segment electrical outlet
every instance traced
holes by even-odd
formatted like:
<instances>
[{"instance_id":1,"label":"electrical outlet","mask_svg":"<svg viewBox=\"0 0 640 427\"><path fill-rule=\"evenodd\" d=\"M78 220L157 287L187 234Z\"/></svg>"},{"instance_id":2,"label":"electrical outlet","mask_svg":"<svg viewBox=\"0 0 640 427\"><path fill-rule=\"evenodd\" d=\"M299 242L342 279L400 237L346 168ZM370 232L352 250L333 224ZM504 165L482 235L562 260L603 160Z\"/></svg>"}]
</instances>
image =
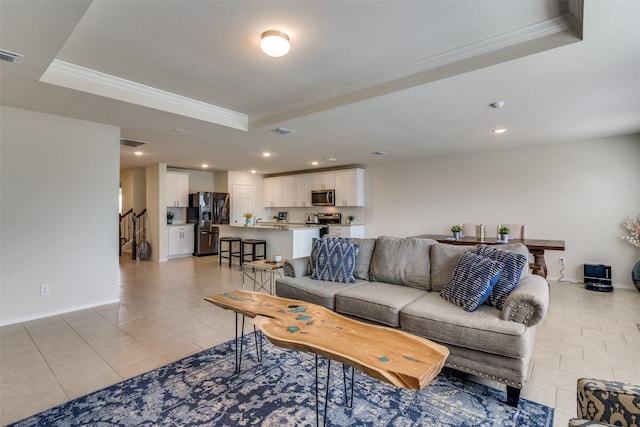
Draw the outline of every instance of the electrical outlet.
<instances>
[{"instance_id":1,"label":"electrical outlet","mask_svg":"<svg viewBox=\"0 0 640 427\"><path fill-rule=\"evenodd\" d=\"M51 286L50 284L42 284L40 288L40 295L42 296L46 296L50 294Z\"/></svg>"},{"instance_id":2,"label":"electrical outlet","mask_svg":"<svg viewBox=\"0 0 640 427\"><path fill-rule=\"evenodd\" d=\"M559 259L560 265L564 266L566 261L566 258L564 257L560 257Z\"/></svg>"}]
</instances>

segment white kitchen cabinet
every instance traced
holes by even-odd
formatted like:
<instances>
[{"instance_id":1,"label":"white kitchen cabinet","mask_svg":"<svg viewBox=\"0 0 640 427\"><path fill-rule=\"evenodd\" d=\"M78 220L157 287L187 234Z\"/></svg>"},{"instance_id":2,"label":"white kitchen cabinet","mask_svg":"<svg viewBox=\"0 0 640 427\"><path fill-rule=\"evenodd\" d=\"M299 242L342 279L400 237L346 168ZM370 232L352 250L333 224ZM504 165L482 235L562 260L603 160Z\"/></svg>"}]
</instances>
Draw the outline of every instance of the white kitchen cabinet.
<instances>
[{"instance_id":1,"label":"white kitchen cabinet","mask_svg":"<svg viewBox=\"0 0 640 427\"><path fill-rule=\"evenodd\" d=\"M274 177L272 178L265 178L263 182L264 184L264 207L270 208L271 207L280 207L282 203L282 177Z\"/></svg>"},{"instance_id":2,"label":"white kitchen cabinet","mask_svg":"<svg viewBox=\"0 0 640 427\"><path fill-rule=\"evenodd\" d=\"M310 174L306 174L304 175L298 175L296 178L297 182L296 186L297 194L296 200L297 202L296 207L312 207L311 198L311 192L314 188L314 175Z\"/></svg>"},{"instance_id":3,"label":"white kitchen cabinet","mask_svg":"<svg viewBox=\"0 0 640 427\"><path fill-rule=\"evenodd\" d=\"M334 225L330 224L328 232L331 235L339 237L364 238L364 225Z\"/></svg>"},{"instance_id":4,"label":"white kitchen cabinet","mask_svg":"<svg viewBox=\"0 0 640 427\"><path fill-rule=\"evenodd\" d=\"M182 226L172 226L168 227L168 257L172 257L191 256L194 251L194 228L192 224Z\"/></svg>"},{"instance_id":5,"label":"white kitchen cabinet","mask_svg":"<svg viewBox=\"0 0 640 427\"><path fill-rule=\"evenodd\" d=\"M335 188L335 176L334 172L325 172L319 173L314 174L314 190L331 190Z\"/></svg>"},{"instance_id":6,"label":"white kitchen cabinet","mask_svg":"<svg viewBox=\"0 0 640 427\"><path fill-rule=\"evenodd\" d=\"M349 169L351 170L335 171L335 206L364 206L364 169Z\"/></svg>"},{"instance_id":7,"label":"white kitchen cabinet","mask_svg":"<svg viewBox=\"0 0 640 427\"><path fill-rule=\"evenodd\" d=\"M297 181L296 176L284 176L281 180L281 202L280 207L297 207Z\"/></svg>"},{"instance_id":8,"label":"white kitchen cabinet","mask_svg":"<svg viewBox=\"0 0 640 427\"><path fill-rule=\"evenodd\" d=\"M189 175L185 173L167 172L166 188L167 200L167 206L172 207L189 207Z\"/></svg>"}]
</instances>

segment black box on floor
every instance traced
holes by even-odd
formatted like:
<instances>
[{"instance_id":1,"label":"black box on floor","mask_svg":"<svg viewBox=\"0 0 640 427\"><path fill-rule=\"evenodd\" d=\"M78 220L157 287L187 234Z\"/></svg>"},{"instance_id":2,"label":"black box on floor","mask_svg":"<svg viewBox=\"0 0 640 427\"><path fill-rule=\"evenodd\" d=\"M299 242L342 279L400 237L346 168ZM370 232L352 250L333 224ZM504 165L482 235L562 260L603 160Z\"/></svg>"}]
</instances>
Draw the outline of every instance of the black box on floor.
<instances>
[{"instance_id":1,"label":"black box on floor","mask_svg":"<svg viewBox=\"0 0 640 427\"><path fill-rule=\"evenodd\" d=\"M585 288L589 290L605 292L609 292L613 291L611 276L611 266L600 264L584 264L584 278Z\"/></svg>"}]
</instances>

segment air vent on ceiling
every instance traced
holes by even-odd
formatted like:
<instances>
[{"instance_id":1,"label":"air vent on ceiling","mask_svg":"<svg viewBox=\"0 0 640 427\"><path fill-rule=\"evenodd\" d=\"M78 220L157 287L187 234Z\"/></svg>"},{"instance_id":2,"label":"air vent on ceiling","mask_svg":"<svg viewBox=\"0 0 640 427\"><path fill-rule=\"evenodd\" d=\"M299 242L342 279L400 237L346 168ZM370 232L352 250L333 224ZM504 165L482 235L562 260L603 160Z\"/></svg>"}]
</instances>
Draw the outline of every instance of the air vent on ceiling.
<instances>
[{"instance_id":1,"label":"air vent on ceiling","mask_svg":"<svg viewBox=\"0 0 640 427\"><path fill-rule=\"evenodd\" d=\"M124 146L135 147L137 147L146 144L145 142L129 139L125 139L121 138L120 141L120 145Z\"/></svg>"},{"instance_id":2,"label":"air vent on ceiling","mask_svg":"<svg viewBox=\"0 0 640 427\"><path fill-rule=\"evenodd\" d=\"M294 133L294 131L286 128L280 127L273 129L274 132L284 135L292 133Z\"/></svg>"},{"instance_id":3,"label":"air vent on ceiling","mask_svg":"<svg viewBox=\"0 0 640 427\"><path fill-rule=\"evenodd\" d=\"M23 61L24 56L21 54L16 53L1 49L0 50L0 59L14 63L19 63Z\"/></svg>"}]
</instances>

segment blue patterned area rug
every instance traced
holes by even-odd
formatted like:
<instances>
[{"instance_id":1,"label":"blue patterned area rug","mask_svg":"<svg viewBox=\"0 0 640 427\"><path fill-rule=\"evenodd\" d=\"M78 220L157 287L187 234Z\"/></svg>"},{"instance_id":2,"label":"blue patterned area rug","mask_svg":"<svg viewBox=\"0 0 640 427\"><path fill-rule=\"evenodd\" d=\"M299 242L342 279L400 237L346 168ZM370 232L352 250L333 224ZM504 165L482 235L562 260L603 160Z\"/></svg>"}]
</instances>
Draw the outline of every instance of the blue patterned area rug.
<instances>
[{"instance_id":1,"label":"blue patterned area rug","mask_svg":"<svg viewBox=\"0 0 640 427\"><path fill-rule=\"evenodd\" d=\"M312 354L279 348L264 340L262 363L257 362L252 337L245 347L241 374L234 375L234 347L232 341L63 404L18 422L14 426L316 426L315 399L315 358ZM504 426L530 427L553 426L553 409L521 398L519 408L513 408L501 402L506 400L506 392L463 380L444 372L421 391L401 389L373 379L357 371L353 408L344 407L342 370L339 363L333 363L327 420L329 426ZM326 361L321 372L321 378L326 372Z\"/></svg>"}]
</instances>

